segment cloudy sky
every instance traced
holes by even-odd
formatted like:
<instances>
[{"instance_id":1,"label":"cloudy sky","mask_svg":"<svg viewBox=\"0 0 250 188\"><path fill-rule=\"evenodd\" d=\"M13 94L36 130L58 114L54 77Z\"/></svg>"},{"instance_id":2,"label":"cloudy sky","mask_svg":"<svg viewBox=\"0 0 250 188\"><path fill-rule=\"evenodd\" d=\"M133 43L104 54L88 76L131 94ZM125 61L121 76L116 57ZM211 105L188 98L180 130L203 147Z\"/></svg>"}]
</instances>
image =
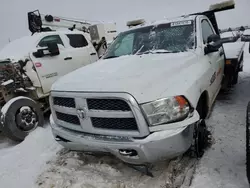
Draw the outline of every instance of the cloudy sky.
<instances>
[{"instance_id":1,"label":"cloudy sky","mask_svg":"<svg viewBox=\"0 0 250 188\"><path fill-rule=\"evenodd\" d=\"M0 50L9 40L13 40L25 35L30 35L28 28L27 12L34 10L39 9L41 13L74 18L78 18L96 21L109 21L116 22L118 30L119 31L126 29L126 21L138 18L144 18L148 20L164 19L164 17L171 17L185 14L207 9L211 3L220 2L222 0L122 0L48 0L1 0L0 11L0 22L1 26L0 45ZM224 28L225 27L249 24L250 26L250 0L235 0L236 4L236 9L231 11L218 14L219 25Z\"/></svg>"}]
</instances>

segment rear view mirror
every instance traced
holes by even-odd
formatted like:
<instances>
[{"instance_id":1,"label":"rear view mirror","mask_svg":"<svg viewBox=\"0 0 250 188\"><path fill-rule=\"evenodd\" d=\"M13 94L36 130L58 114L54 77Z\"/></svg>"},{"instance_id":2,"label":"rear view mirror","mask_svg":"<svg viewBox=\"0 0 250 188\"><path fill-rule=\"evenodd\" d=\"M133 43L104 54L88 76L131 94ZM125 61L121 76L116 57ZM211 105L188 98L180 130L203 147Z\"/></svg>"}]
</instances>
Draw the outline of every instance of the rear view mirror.
<instances>
[{"instance_id":1,"label":"rear view mirror","mask_svg":"<svg viewBox=\"0 0 250 188\"><path fill-rule=\"evenodd\" d=\"M211 34L213 35L208 36L207 41L208 44L212 42L216 42L220 41L220 35L215 34Z\"/></svg>"},{"instance_id":2,"label":"rear view mirror","mask_svg":"<svg viewBox=\"0 0 250 188\"><path fill-rule=\"evenodd\" d=\"M39 49L35 52L33 52L34 57L39 58L43 57L44 55L45 57L44 50L45 49Z\"/></svg>"},{"instance_id":3,"label":"rear view mirror","mask_svg":"<svg viewBox=\"0 0 250 188\"><path fill-rule=\"evenodd\" d=\"M55 56L60 54L59 48L56 42L48 42L47 45L47 47L45 47L37 49L37 51L33 52L33 55L37 58L39 58L50 55L51 56Z\"/></svg>"},{"instance_id":4,"label":"rear view mirror","mask_svg":"<svg viewBox=\"0 0 250 188\"><path fill-rule=\"evenodd\" d=\"M50 42L48 43L47 44L48 48L47 49L49 52L51 56L55 56L60 54L60 52L58 46L56 42Z\"/></svg>"},{"instance_id":5,"label":"rear view mirror","mask_svg":"<svg viewBox=\"0 0 250 188\"><path fill-rule=\"evenodd\" d=\"M205 55L210 53L217 52L221 46L221 44L216 45L212 44L207 44L207 45L204 49L204 51Z\"/></svg>"},{"instance_id":6,"label":"rear view mirror","mask_svg":"<svg viewBox=\"0 0 250 188\"><path fill-rule=\"evenodd\" d=\"M204 49L204 51L205 55L211 53L218 51L219 49L222 45L220 36L216 34L214 34L210 35L207 39L207 45Z\"/></svg>"}]
</instances>

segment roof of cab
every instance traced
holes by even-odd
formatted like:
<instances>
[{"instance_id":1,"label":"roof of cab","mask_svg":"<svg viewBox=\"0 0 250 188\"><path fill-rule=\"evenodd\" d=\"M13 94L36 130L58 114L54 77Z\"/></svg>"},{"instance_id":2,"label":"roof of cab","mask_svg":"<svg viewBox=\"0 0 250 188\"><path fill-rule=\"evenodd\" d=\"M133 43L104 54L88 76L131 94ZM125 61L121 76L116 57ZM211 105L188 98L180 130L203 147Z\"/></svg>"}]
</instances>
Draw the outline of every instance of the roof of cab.
<instances>
[{"instance_id":1,"label":"roof of cab","mask_svg":"<svg viewBox=\"0 0 250 188\"><path fill-rule=\"evenodd\" d=\"M183 15L185 16L180 16L172 18L167 18L162 20L158 20L153 22L147 22L143 25L140 25L132 27L126 31L131 30L145 27L152 26L162 24L181 21L195 20L195 19L197 15Z\"/></svg>"},{"instance_id":2,"label":"roof of cab","mask_svg":"<svg viewBox=\"0 0 250 188\"><path fill-rule=\"evenodd\" d=\"M34 36L38 35L41 36L39 35L44 35L53 34L51 35L56 34L73 34L71 33L76 34L83 34L83 32L81 31L76 30L72 31L68 30L64 29L66 30L49 31L45 32L34 33L33 37Z\"/></svg>"}]
</instances>

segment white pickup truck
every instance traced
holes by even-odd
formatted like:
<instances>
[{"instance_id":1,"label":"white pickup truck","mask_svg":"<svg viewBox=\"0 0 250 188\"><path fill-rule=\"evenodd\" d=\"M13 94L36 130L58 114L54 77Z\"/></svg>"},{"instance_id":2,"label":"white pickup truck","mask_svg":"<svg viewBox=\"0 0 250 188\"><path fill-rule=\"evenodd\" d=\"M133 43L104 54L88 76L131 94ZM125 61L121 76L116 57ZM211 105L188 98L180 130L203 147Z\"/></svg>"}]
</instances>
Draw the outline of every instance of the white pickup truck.
<instances>
[{"instance_id":1,"label":"white pickup truck","mask_svg":"<svg viewBox=\"0 0 250 188\"><path fill-rule=\"evenodd\" d=\"M170 20L165 20L132 28L119 34L102 58L95 63L79 69L62 77L53 84L51 91L50 104L52 113L50 119L53 134L57 142L69 149L87 152L107 152L116 156L125 162L138 165L152 163L162 159L176 157L193 147L198 157L202 156L207 143L207 132L205 120L208 116L217 95L225 80L226 86L231 85L234 78L242 68L243 43L235 48L235 56L228 59L222 43L230 42L231 38L224 40L220 38L219 31L215 17L215 12L226 10L234 8L230 1L226 6L217 8L213 7L209 11L183 16Z\"/></svg>"},{"instance_id":2,"label":"white pickup truck","mask_svg":"<svg viewBox=\"0 0 250 188\"><path fill-rule=\"evenodd\" d=\"M0 131L3 131L11 139L17 141L23 141L27 134L32 131L38 126L44 126L44 120L43 113L49 110L49 97L51 85L60 77L79 68L95 62L99 59L105 50L106 42L110 42L116 35L115 24L111 23L103 24L105 23L92 25L85 22L73 21L63 19L49 15L41 16L39 11L28 12L29 28L32 35L15 40L6 45L0 52L0 96L1 118Z\"/></svg>"}]
</instances>

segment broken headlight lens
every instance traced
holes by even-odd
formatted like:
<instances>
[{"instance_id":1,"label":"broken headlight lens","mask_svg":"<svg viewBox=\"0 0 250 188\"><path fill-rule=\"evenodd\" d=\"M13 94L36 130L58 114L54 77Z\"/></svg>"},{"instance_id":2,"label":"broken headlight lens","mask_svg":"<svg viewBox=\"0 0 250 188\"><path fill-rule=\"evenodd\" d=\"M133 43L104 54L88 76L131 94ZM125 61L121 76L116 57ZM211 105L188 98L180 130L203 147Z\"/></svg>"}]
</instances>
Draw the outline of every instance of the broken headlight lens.
<instances>
[{"instance_id":1,"label":"broken headlight lens","mask_svg":"<svg viewBox=\"0 0 250 188\"><path fill-rule=\"evenodd\" d=\"M190 111L190 107L188 102L184 97L180 96L176 96L174 97L166 98L158 100L148 103L142 105L142 108L145 114L150 125L150 126L154 126L162 124L169 123L177 121L180 121L187 117Z\"/></svg>"}]
</instances>

